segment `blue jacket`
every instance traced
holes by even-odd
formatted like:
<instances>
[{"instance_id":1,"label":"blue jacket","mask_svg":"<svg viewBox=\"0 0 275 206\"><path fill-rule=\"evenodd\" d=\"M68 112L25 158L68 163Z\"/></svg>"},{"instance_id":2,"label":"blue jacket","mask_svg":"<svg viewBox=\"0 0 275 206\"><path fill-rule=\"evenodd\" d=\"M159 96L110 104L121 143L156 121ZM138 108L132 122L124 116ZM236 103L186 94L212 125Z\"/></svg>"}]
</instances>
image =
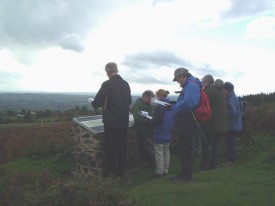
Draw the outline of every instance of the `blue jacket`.
<instances>
[{"instance_id":1,"label":"blue jacket","mask_svg":"<svg viewBox=\"0 0 275 206\"><path fill-rule=\"evenodd\" d=\"M173 125L174 115L172 111L168 111L165 107L161 105L157 105L154 111L154 114L152 120L149 121L149 123L152 127L153 125L153 137L154 143L159 144L163 144L167 143L171 141L172 133L173 129ZM165 102L169 102L169 99L167 98L163 99L160 99L160 100Z\"/></svg>"},{"instance_id":2,"label":"blue jacket","mask_svg":"<svg viewBox=\"0 0 275 206\"><path fill-rule=\"evenodd\" d=\"M200 98L200 89L201 83L198 79L197 81L194 76L189 76L186 80L183 85L181 85L182 89L180 94L176 102L176 104L172 105L172 112L173 110L175 116L174 125L176 133L181 134L183 133L188 134L192 133L196 128L196 123L193 116L191 112L195 109L196 106L198 106Z\"/></svg>"},{"instance_id":3,"label":"blue jacket","mask_svg":"<svg viewBox=\"0 0 275 206\"><path fill-rule=\"evenodd\" d=\"M236 92L232 91L226 96L227 103L228 115L229 125L228 130L231 131L241 131L242 129L242 120L240 106L238 98L235 93Z\"/></svg>"}]
</instances>

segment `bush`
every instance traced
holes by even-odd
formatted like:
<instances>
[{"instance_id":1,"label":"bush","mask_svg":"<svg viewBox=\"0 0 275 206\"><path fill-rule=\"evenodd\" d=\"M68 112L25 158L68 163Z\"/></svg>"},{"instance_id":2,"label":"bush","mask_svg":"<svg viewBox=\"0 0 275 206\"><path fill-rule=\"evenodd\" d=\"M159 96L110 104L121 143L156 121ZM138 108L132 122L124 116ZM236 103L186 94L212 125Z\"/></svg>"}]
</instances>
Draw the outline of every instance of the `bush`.
<instances>
[{"instance_id":1,"label":"bush","mask_svg":"<svg viewBox=\"0 0 275 206\"><path fill-rule=\"evenodd\" d=\"M64 179L52 177L47 169L43 169L39 171L32 170L22 171L18 171L6 170L2 168L0 171L1 176L0 181L0 205L27 206L56 206L54 205L63 206L61 205L72 206L78 205L85 206L111 206L115 205L122 206L131 206L135 204L127 199L127 196L123 194L116 182L106 181L101 181L97 179Z\"/></svg>"},{"instance_id":2,"label":"bush","mask_svg":"<svg viewBox=\"0 0 275 206\"><path fill-rule=\"evenodd\" d=\"M262 104L259 106L250 106L247 108L246 115L244 119L244 130L249 133L255 134L256 133L275 133L275 127L274 129L275 121L275 104L273 103L269 103L267 104Z\"/></svg>"},{"instance_id":3,"label":"bush","mask_svg":"<svg viewBox=\"0 0 275 206\"><path fill-rule=\"evenodd\" d=\"M135 204L129 200L120 189L120 185L115 181L101 181L97 179L74 179L71 175L71 171L69 157L73 143L73 139L70 132L71 122L58 123L32 124L6 127L2 127L0 142L0 161L3 165L0 165L0 205L27 206L63 206L61 205L72 206L79 205L84 206L88 205L99 206L113 206L111 205L130 206Z\"/></svg>"},{"instance_id":4,"label":"bush","mask_svg":"<svg viewBox=\"0 0 275 206\"><path fill-rule=\"evenodd\" d=\"M28 126L24 126L16 127L15 126L4 129L3 128L1 132L0 143L0 149L1 153L0 158L0 163L5 163L5 162L19 158L31 156L46 156L53 153L60 154L65 154L69 152L72 146L73 142L70 132L71 122L62 123L38 124L32 124Z\"/></svg>"}]
</instances>

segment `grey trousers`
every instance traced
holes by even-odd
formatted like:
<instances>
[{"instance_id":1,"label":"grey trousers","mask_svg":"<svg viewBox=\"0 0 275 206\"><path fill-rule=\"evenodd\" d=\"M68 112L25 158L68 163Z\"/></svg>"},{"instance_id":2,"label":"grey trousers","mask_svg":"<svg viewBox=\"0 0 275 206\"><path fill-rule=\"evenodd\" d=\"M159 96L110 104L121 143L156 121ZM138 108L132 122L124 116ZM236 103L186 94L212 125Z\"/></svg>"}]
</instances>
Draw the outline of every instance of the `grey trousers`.
<instances>
[{"instance_id":1,"label":"grey trousers","mask_svg":"<svg viewBox=\"0 0 275 206\"><path fill-rule=\"evenodd\" d=\"M156 164L156 168L155 173L160 174L167 174L169 169L170 159L169 143L165 143L167 144L154 144L155 160Z\"/></svg>"}]
</instances>

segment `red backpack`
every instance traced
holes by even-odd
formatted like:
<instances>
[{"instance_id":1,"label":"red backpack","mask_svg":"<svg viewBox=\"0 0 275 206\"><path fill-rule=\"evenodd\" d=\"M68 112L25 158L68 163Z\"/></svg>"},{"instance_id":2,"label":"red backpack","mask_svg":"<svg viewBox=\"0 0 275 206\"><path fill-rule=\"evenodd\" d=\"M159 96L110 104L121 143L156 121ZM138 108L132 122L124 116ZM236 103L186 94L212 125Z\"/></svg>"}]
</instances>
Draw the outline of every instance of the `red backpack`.
<instances>
[{"instance_id":1,"label":"red backpack","mask_svg":"<svg viewBox=\"0 0 275 206\"><path fill-rule=\"evenodd\" d=\"M203 123L208 121L208 120L211 116L212 115L209 101L208 97L204 90L201 87L200 89L200 100L198 106L195 108L194 113L195 116L197 121ZM194 82L197 84L195 81Z\"/></svg>"}]
</instances>

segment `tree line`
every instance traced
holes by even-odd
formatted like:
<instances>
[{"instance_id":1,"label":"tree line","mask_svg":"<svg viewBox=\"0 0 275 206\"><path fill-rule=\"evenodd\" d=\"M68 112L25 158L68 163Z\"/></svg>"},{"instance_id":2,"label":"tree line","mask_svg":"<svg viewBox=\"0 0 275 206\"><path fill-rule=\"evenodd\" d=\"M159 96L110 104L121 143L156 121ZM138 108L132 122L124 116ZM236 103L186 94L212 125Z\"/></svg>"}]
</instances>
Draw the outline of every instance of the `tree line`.
<instances>
[{"instance_id":1,"label":"tree line","mask_svg":"<svg viewBox=\"0 0 275 206\"><path fill-rule=\"evenodd\" d=\"M100 113L100 111L98 110L92 110L87 108L89 107L85 106L79 107L80 106L75 106L74 108L63 111L57 110L52 110L48 109L42 110L27 110L23 109L22 108L20 112L12 111L14 110L9 110L5 112L0 112L0 124L19 123L23 123L42 122L63 121L71 121L73 117L87 115L92 115Z\"/></svg>"},{"instance_id":2,"label":"tree line","mask_svg":"<svg viewBox=\"0 0 275 206\"><path fill-rule=\"evenodd\" d=\"M263 103L274 103L275 101L275 92L271 93L266 93L252 94L243 96L244 100L247 102L249 103L247 104L254 105L259 105Z\"/></svg>"},{"instance_id":3,"label":"tree line","mask_svg":"<svg viewBox=\"0 0 275 206\"><path fill-rule=\"evenodd\" d=\"M21 122L29 123L33 122L50 121L71 121L73 117L82 116L89 116L102 114L101 109L95 110L85 105L86 106L75 106L74 108L65 110L64 111L58 110L49 110L51 109L37 110L21 109L19 112L14 110L0 111L0 124L16 123ZM253 105L255 106L267 103L275 103L275 92L271 93L262 93L256 94L244 95L243 98L247 103L247 105Z\"/></svg>"}]
</instances>

